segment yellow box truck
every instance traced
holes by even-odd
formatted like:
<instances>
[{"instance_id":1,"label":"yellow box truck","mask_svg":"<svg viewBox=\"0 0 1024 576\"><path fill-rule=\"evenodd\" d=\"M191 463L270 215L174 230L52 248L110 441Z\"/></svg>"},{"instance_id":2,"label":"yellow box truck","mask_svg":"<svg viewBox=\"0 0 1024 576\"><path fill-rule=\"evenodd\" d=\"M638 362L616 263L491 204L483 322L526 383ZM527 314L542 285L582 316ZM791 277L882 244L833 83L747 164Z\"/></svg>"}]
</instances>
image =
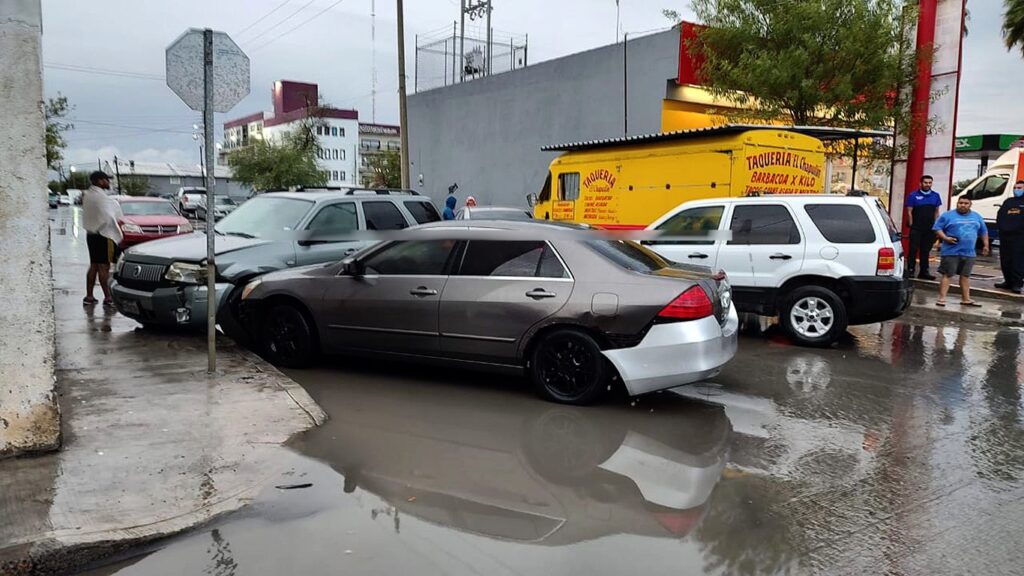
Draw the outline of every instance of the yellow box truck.
<instances>
[{"instance_id":1,"label":"yellow box truck","mask_svg":"<svg viewBox=\"0 0 1024 576\"><path fill-rule=\"evenodd\" d=\"M709 128L548 146L543 150L565 152L551 163L548 175L540 194L530 196L535 218L591 224L608 229L642 229L669 210L686 201L708 198L748 195L753 192L767 194L822 193L825 187L825 156L823 143L815 137L769 126L727 125Z\"/></svg>"}]
</instances>

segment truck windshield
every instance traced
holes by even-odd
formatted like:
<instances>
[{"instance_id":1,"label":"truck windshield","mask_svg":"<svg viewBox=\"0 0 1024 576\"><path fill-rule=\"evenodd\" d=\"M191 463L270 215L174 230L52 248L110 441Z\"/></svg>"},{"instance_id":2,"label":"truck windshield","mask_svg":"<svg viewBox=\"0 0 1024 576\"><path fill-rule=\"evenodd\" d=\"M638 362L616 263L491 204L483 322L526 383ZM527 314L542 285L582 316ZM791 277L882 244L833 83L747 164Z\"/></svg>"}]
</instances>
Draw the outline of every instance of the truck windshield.
<instances>
[{"instance_id":1,"label":"truck windshield","mask_svg":"<svg viewBox=\"0 0 1024 576\"><path fill-rule=\"evenodd\" d=\"M244 203L228 215L215 227L215 231L221 234L260 238L272 238L294 230L313 205L311 201L291 198L271 197L257 197Z\"/></svg>"}]
</instances>

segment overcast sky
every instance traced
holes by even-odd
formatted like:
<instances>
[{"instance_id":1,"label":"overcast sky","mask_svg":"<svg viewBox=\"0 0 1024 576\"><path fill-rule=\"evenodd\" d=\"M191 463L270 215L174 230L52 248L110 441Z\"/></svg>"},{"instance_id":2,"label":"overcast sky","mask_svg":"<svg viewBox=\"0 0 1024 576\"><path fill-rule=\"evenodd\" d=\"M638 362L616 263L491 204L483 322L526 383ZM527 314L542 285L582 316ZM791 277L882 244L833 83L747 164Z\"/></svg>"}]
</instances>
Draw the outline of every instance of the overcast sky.
<instances>
[{"instance_id":1,"label":"overcast sky","mask_svg":"<svg viewBox=\"0 0 1024 576\"><path fill-rule=\"evenodd\" d=\"M66 162L87 165L116 155L133 160L198 164L198 147L191 137L192 125L199 119L163 84L164 48L188 27L210 27L230 33L252 59L252 93L229 114L216 116L217 127L225 120L270 108L270 86L275 79L317 82L322 97L333 106L358 109L361 121L371 121L371 0L344 0L327 10L336 0L180 0L172 2L129 0L44 0L44 75L46 96L64 93L75 106ZM970 0L971 32L966 41L958 134L1024 133L1024 99L1014 96L1024 74L1024 62L1018 52L1009 53L1003 48L999 33L1002 1ZM493 28L501 31L529 35L529 60L534 63L611 43L617 38L615 0L495 0ZM397 124L397 61L394 0L376 0L378 92L376 121ZM410 91L415 68L415 37L447 28L458 18L458 0L406 0L406 29ZM660 11L668 6L693 19L684 0L621 0L621 28L634 34L668 26ZM958 163L957 179L973 175L973 163Z\"/></svg>"}]
</instances>

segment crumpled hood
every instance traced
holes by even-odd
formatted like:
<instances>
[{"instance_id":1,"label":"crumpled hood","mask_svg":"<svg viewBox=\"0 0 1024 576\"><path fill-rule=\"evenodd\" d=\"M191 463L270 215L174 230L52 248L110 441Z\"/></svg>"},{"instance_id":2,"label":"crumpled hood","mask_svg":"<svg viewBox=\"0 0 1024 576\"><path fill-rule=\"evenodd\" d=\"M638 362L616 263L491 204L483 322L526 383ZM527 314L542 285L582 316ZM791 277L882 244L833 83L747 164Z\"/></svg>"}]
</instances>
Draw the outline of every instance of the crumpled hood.
<instances>
[{"instance_id":1,"label":"crumpled hood","mask_svg":"<svg viewBox=\"0 0 1024 576\"><path fill-rule=\"evenodd\" d=\"M199 232L144 243L128 249L126 253L126 259L139 262L164 263L175 261L202 262L207 257L207 239L206 234ZM256 238L246 238L237 236L217 235L215 241L215 253L217 256L272 243L270 241Z\"/></svg>"}]
</instances>

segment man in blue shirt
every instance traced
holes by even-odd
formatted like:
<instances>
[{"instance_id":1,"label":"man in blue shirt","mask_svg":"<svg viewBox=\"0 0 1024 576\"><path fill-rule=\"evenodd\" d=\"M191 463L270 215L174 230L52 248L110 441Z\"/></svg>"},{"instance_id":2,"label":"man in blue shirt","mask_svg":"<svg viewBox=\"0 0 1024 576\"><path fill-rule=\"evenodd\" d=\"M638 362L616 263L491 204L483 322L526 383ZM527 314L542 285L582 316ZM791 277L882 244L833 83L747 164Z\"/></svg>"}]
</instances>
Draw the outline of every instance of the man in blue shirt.
<instances>
[{"instance_id":1,"label":"man in blue shirt","mask_svg":"<svg viewBox=\"0 0 1024 576\"><path fill-rule=\"evenodd\" d=\"M936 279L929 272L929 262L930 252L935 242L935 235L932 229L944 203L940 195L932 190L933 178L927 174L921 178L919 189L911 193L906 200L907 216L910 229L909 252L906 259L907 263L907 277L914 277L915 265L919 261L919 278L930 280Z\"/></svg>"},{"instance_id":2,"label":"man in blue shirt","mask_svg":"<svg viewBox=\"0 0 1024 576\"><path fill-rule=\"evenodd\" d=\"M953 276L960 275L961 305L981 307L970 298L970 276L976 256L976 245L979 235L983 242L983 255L989 255L989 240L987 228L982 217L971 209L972 201L964 197L959 197L956 209L944 213L936 221L933 228L942 243L940 250L941 261L938 270L941 276L937 306L946 306L946 296Z\"/></svg>"}]
</instances>

